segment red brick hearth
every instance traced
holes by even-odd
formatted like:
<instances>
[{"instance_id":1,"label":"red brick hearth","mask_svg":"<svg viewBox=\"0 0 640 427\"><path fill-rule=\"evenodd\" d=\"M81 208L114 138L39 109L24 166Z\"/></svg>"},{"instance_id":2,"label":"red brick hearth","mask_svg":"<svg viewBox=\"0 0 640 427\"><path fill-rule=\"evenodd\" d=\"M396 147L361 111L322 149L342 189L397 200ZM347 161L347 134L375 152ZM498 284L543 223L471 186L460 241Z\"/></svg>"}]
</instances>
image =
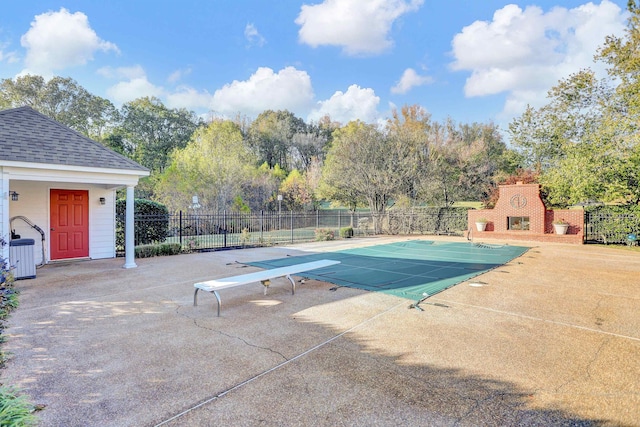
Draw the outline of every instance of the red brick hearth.
<instances>
[{"instance_id":1,"label":"red brick hearth","mask_svg":"<svg viewBox=\"0 0 640 427\"><path fill-rule=\"evenodd\" d=\"M584 243L584 213L582 209L547 210L540 196L540 186L536 184L525 184L519 183L515 185L499 185L499 199L493 209L468 210L468 226L474 238L488 238L522 240L556 242L580 244ZM566 234L558 234L554 229L554 222L563 221L569 225ZM482 219L486 219L486 225L484 231L478 231L476 223Z\"/></svg>"}]
</instances>

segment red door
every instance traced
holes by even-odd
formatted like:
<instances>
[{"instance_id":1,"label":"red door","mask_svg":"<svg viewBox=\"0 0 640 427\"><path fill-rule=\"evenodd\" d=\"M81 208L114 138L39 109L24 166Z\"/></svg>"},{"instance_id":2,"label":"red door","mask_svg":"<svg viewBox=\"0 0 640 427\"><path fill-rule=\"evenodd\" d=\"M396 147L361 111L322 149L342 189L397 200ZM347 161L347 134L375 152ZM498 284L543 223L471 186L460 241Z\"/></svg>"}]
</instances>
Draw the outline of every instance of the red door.
<instances>
[{"instance_id":1,"label":"red door","mask_svg":"<svg viewBox=\"0 0 640 427\"><path fill-rule=\"evenodd\" d=\"M56 190L52 189L50 192L50 209L51 219L50 223L51 255L52 260L72 258L89 257L88 202L88 191L84 190Z\"/></svg>"}]
</instances>

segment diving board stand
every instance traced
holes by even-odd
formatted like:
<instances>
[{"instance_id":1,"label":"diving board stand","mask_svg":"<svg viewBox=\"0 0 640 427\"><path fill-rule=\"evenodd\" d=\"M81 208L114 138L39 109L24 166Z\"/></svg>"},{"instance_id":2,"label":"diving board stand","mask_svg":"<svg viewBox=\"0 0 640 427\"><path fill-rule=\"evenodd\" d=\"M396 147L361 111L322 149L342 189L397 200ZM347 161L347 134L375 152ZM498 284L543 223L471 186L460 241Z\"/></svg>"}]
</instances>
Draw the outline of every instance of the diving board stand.
<instances>
[{"instance_id":1,"label":"diving board stand","mask_svg":"<svg viewBox=\"0 0 640 427\"><path fill-rule=\"evenodd\" d=\"M341 261L327 260L315 261L266 270L225 278L195 283L194 302L194 306L197 306L197 299L198 291L201 290L213 293L217 301L217 315L220 316L221 300L218 291L222 289L234 287L252 283L260 282L264 287L264 294L266 295L270 280L281 277L286 277L291 282L292 288L292 294L295 294L295 281L290 277L293 275L338 264Z\"/></svg>"}]
</instances>

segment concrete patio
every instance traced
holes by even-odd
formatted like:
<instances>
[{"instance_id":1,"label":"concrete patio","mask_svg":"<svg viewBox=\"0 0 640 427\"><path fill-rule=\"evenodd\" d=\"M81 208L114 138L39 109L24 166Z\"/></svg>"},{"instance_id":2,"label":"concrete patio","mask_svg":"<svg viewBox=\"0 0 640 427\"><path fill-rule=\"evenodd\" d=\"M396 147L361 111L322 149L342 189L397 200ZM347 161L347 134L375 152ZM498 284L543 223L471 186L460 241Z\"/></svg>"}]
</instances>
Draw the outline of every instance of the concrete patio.
<instances>
[{"instance_id":1,"label":"concrete patio","mask_svg":"<svg viewBox=\"0 0 640 427\"><path fill-rule=\"evenodd\" d=\"M244 262L396 241L400 238L366 238L278 247L202 253L137 260L138 269L122 269L123 259L88 261L45 266L37 271L37 279L19 281L20 306L9 319L4 350L13 357L0 373L2 383L19 386L37 404L46 405L39 413L42 426L374 426L595 425L640 426L640 252L608 247L516 242L533 247L527 253L502 267L438 294L422 304L424 311L408 308L412 301L388 295L347 288L331 289L333 285L312 280L298 286L294 296L285 278L274 281L266 297L259 283L221 291L223 316L215 317L215 297L201 293L198 307L193 306L193 282L258 271ZM463 238L426 238L461 242Z\"/></svg>"}]
</instances>

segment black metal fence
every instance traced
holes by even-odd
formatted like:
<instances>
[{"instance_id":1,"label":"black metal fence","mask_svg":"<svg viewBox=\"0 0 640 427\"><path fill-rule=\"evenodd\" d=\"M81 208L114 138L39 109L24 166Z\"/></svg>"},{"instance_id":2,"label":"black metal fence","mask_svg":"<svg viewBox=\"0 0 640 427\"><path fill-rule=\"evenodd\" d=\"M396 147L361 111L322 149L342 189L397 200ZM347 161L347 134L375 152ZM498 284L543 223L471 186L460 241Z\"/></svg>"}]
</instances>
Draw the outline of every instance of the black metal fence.
<instances>
[{"instance_id":1,"label":"black metal fence","mask_svg":"<svg viewBox=\"0 0 640 427\"><path fill-rule=\"evenodd\" d=\"M166 243L177 243L186 251L214 250L218 249L261 246L329 239L342 237L339 230L350 227L354 236L362 236L378 234L439 234L462 235L467 227L467 209L441 208L416 208L414 209L395 209L379 215L364 211L353 212L346 210L323 210L304 212L280 212L266 211L246 213L238 212L205 213L199 214L181 212L168 215L135 215L135 245ZM117 250L121 253L124 249L124 230L125 218L119 215L116 239Z\"/></svg>"},{"instance_id":2,"label":"black metal fence","mask_svg":"<svg viewBox=\"0 0 640 427\"><path fill-rule=\"evenodd\" d=\"M585 212L585 241L592 243L617 244L636 244L636 240L640 235L640 216L636 213L622 213L602 212L597 211L593 212Z\"/></svg>"},{"instance_id":3,"label":"black metal fence","mask_svg":"<svg viewBox=\"0 0 640 427\"><path fill-rule=\"evenodd\" d=\"M467 210L459 208L432 208L393 209L380 216L367 211L325 210L302 212L282 212L266 211L245 213L241 212L230 212L193 214L183 212L167 215L135 215L135 245L166 243L177 243L184 251L214 250L218 249L273 245L336 238L341 238L340 229L351 227L354 237L380 234L397 235L463 235L467 228ZM633 236L640 237L640 213L622 213L594 211L585 213L585 241L589 243L620 244L635 244ZM124 216L117 216L116 246L119 253L124 251Z\"/></svg>"}]
</instances>

